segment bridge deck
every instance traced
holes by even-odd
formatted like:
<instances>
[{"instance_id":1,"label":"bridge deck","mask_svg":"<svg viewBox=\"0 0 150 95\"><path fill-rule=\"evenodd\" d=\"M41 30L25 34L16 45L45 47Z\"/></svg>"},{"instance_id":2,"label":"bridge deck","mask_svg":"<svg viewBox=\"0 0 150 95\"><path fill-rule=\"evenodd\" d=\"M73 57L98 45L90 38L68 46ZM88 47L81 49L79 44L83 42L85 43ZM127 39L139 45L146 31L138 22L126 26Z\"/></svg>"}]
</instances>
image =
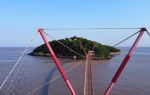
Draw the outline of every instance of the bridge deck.
<instances>
[{"instance_id":1,"label":"bridge deck","mask_svg":"<svg viewBox=\"0 0 150 95\"><path fill-rule=\"evenodd\" d=\"M84 95L93 95L93 90L92 81L92 77L91 64L91 55L89 54L87 54L86 64L85 69L85 78L84 91Z\"/></svg>"}]
</instances>

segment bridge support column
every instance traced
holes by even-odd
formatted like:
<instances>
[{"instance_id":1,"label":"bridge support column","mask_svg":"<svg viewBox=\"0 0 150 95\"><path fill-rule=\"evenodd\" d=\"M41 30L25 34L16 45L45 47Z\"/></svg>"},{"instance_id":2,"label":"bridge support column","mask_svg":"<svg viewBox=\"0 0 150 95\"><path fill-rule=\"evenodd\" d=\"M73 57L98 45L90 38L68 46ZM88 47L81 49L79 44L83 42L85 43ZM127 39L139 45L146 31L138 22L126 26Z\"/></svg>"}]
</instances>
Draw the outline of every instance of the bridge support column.
<instances>
[{"instance_id":1,"label":"bridge support column","mask_svg":"<svg viewBox=\"0 0 150 95\"><path fill-rule=\"evenodd\" d=\"M134 43L130 50L124 59L122 63L114 76L110 84L105 93L105 95L109 95L112 89L116 83L119 77L123 71L125 67L130 59L133 53L137 46L143 35L146 30L146 28L142 28L140 31L140 33Z\"/></svg>"},{"instance_id":2,"label":"bridge support column","mask_svg":"<svg viewBox=\"0 0 150 95\"><path fill-rule=\"evenodd\" d=\"M67 77L67 75L66 75L64 70L58 59L52 49L49 43L44 34L44 33L43 29L38 29L38 31L41 35L50 53L59 71L62 77L66 83L72 95L76 95L76 94L73 88L70 83L70 82Z\"/></svg>"}]
</instances>

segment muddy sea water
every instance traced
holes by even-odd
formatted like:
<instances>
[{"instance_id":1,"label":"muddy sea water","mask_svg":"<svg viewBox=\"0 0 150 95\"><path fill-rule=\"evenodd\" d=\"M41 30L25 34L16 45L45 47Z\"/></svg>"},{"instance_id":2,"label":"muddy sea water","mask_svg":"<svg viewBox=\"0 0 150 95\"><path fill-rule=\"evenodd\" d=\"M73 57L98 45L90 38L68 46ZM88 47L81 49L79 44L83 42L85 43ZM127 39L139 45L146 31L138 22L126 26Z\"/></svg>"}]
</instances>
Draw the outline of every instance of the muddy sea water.
<instances>
[{"instance_id":1,"label":"muddy sea water","mask_svg":"<svg viewBox=\"0 0 150 95\"><path fill-rule=\"evenodd\" d=\"M52 59L48 57L40 57L30 56L26 54L21 61L4 85L0 91L0 95L71 95L65 83L61 77ZM136 49L134 53L119 79L118 80L112 91L110 95L150 95L150 48L146 47L141 47ZM119 48L122 50L122 54L118 55L114 57L110 60L104 61L92 61L93 87L93 89L94 95L103 95L107 88L113 76L117 70L126 54L128 52L129 48L125 47L121 47L123 48ZM59 59L63 66L63 67L67 73L69 79L77 94L78 95L83 95L84 91L84 87L85 61L77 60L76 60ZM0 50L0 86L5 79L6 78L18 59L25 48L19 47L1 47ZM32 52L32 48L31 50L26 53ZM43 86L41 85L46 84ZM41 88L39 87L42 86Z\"/></svg>"}]
</instances>

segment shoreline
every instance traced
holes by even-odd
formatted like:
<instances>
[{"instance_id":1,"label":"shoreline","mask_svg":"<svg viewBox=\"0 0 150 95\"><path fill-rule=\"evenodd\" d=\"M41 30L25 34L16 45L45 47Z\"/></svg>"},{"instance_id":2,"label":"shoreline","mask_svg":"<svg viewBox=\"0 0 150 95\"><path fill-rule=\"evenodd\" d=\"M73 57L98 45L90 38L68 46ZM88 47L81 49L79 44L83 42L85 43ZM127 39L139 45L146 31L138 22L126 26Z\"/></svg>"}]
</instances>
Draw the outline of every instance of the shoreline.
<instances>
[{"instance_id":1,"label":"shoreline","mask_svg":"<svg viewBox=\"0 0 150 95\"><path fill-rule=\"evenodd\" d=\"M113 56L121 54L123 52L111 52L110 55Z\"/></svg>"},{"instance_id":2,"label":"shoreline","mask_svg":"<svg viewBox=\"0 0 150 95\"><path fill-rule=\"evenodd\" d=\"M111 52L110 55L110 57L106 58L97 57L93 57L92 60L99 60L103 61L104 60L108 60L115 56L116 56L122 53L123 52ZM51 55L50 54L38 53L37 54L29 53L28 55L32 56L36 56L47 57L51 57ZM66 60L73 60L75 59L71 57L67 57L57 56L59 59ZM83 60L81 59L75 58L77 59L74 60Z\"/></svg>"}]
</instances>

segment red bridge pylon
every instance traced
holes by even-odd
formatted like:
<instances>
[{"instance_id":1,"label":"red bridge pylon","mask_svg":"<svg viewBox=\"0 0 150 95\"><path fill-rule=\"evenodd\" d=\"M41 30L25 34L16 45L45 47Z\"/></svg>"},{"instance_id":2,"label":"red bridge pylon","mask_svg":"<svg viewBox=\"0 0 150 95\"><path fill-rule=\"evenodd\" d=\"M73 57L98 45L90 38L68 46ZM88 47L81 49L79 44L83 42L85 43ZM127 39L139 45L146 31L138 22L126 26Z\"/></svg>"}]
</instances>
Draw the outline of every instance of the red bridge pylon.
<instances>
[{"instance_id":1,"label":"red bridge pylon","mask_svg":"<svg viewBox=\"0 0 150 95\"><path fill-rule=\"evenodd\" d=\"M63 68L55 54L52 49L49 43L44 34L44 33L43 29L38 29L38 31L41 35L50 53L59 71L62 77L66 83L72 95L76 95L76 94L67 76Z\"/></svg>"},{"instance_id":2,"label":"red bridge pylon","mask_svg":"<svg viewBox=\"0 0 150 95\"><path fill-rule=\"evenodd\" d=\"M140 33L134 43L130 50L124 59L122 63L114 76L110 84L105 93L105 95L109 95L111 91L116 83L119 77L127 64L131 57L138 44L142 37L145 31L146 33L147 29L145 28L141 28Z\"/></svg>"}]
</instances>

